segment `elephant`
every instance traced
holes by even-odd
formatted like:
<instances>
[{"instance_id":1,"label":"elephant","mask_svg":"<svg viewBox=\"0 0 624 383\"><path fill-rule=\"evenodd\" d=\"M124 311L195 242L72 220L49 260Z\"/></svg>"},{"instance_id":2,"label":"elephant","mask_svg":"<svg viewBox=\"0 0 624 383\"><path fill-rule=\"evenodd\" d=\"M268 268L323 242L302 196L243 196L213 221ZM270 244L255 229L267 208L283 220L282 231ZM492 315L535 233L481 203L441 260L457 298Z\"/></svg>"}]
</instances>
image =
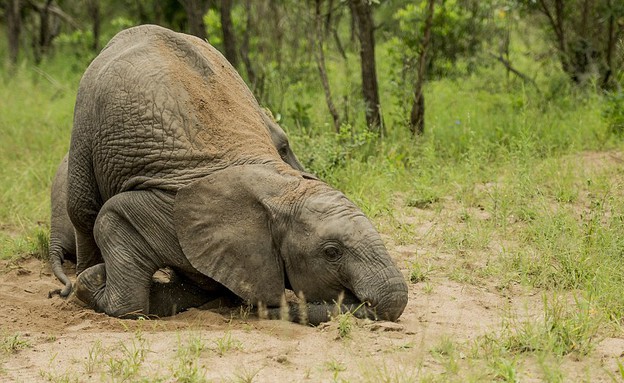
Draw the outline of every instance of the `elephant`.
<instances>
[{"instance_id":1,"label":"elephant","mask_svg":"<svg viewBox=\"0 0 624 383\"><path fill-rule=\"evenodd\" d=\"M303 314L311 324L326 320L336 301L366 318L396 321L408 303L407 281L390 256L379 233L364 213L339 190L286 164L273 144L260 106L238 73L216 49L201 39L153 25L144 25L120 31L91 63L80 81L75 107L68 162L67 211L76 233L77 259L76 297L97 311L112 316L134 318L150 313L150 282L155 271L167 266L200 288L205 297L231 293L250 305L279 311L287 288L305 300Z\"/></svg>"},{"instance_id":2,"label":"elephant","mask_svg":"<svg viewBox=\"0 0 624 383\"><path fill-rule=\"evenodd\" d=\"M66 201L67 189L68 155L65 155L58 167L52 182L51 193L51 215L49 257L52 270L57 279L64 284L64 288L50 291L49 296L57 294L63 297L68 297L72 290L71 282L64 272L62 264L66 259L76 263L76 249L74 229L67 213L67 205ZM275 121L270 111L264 108L263 120L273 143L283 161L295 169L304 172L306 172L289 145L289 140L285 132ZM178 309L183 309L184 305L177 305ZM307 173L309 177L316 177L311 174Z\"/></svg>"}]
</instances>

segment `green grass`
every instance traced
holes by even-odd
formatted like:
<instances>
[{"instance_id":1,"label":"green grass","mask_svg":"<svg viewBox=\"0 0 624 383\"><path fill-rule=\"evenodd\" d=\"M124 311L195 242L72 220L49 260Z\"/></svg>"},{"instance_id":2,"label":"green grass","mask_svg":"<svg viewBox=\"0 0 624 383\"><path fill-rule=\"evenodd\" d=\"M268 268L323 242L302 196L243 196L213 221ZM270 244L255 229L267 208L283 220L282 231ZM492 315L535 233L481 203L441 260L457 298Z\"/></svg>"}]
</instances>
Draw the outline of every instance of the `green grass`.
<instances>
[{"instance_id":1,"label":"green grass","mask_svg":"<svg viewBox=\"0 0 624 383\"><path fill-rule=\"evenodd\" d=\"M236 350L243 350L243 344L238 340L232 337L231 331L226 331L223 336L218 338L213 341L214 346L213 349L219 356L223 356L227 353Z\"/></svg>"},{"instance_id":2,"label":"green grass","mask_svg":"<svg viewBox=\"0 0 624 383\"><path fill-rule=\"evenodd\" d=\"M2 149L0 153L0 177L3 181L0 185L0 220L1 224L0 239L0 258L9 258L16 255L37 252L38 244L37 233L41 230L45 231L49 221L49 189L52 177L58 164L69 147L69 138L76 85L75 80L55 79L53 74L42 76L37 68L27 64L23 64L11 73L5 72L5 76L0 76L0 117L0 133L2 137Z\"/></svg>"},{"instance_id":3,"label":"green grass","mask_svg":"<svg viewBox=\"0 0 624 383\"><path fill-rule=\"evenodd\" d=\"M180 338L176 355L177 364L172 367L172 375L175 380L182 383L200 383L207 382L205 375L205 371L200 364L199 359L202 352L206 347L203 340L200 335L191 333L184 344Z\"/></svg>"},{"instance_id":4,"label":"green grass","mask_svg":"<svg viewBox=\"0 0 624 383\"><path fill-rule=\"evenodd\" d=\"M6 354L13 354L27 348L32 347L28 340L24 339L22 335L18 333L10 334L3 334L0 340L0 349Z\"/></svg>"}]
</instances>

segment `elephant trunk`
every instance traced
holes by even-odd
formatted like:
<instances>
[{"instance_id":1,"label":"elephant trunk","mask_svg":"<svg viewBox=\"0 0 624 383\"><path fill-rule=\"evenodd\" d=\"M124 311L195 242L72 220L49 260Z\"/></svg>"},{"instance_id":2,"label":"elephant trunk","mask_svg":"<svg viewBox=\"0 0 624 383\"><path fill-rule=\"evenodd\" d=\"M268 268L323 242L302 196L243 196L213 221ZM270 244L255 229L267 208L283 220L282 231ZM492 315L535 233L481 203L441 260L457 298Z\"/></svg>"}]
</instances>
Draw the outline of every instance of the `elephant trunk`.
<instances>
[{"instance_id":1,"label":"elephant trunk","mask_svg":"<svg viewBox=\"0 0 624 383\"><path fill-rule=\"evenodd\" d=\"M360 301L364 303L368 311L377 319L381 320L396 321L400 316L407 305L408 297L408 289L407 284L402 274L393 263L380 271L369 269L369 273L365 276L355 280L357 281L353 286L353 292Z\"/></svg>"},{"instance_id":2,"label":"elephant trunk","mask_svg":"<svg viewBox=\"0 0 624 383\"><path fill-rule=\"evenodd\" d=\"M347 312L351 313L356 317L362 319L377 319L374 312L362 304L342 304L339 308L336 304L324 303L308 303L302 305L294 304L290 304L286 310L282 308L271 308L267 309L266 318L274 320L276 319L287 320L291 322L307 325L308 324L316 326L321 323L330 321L334 317Z\"/></svg>"},{"instance_id":3,"label":"elephant trunk","mask_svg":"<svg viewBox=\"0 0 624 383\"><path fill-rule=\"evenodd\" d=\"M349 300L340 305L329 303L315 303L297 304L291 303L285 308L269 308L266 313L267 319L282 319L297 323L317 325L320 323L330 321L332 317L348 311L358 318L364 319L396 321L404 311L408 298L408 287L403 276L395 265L391 264L380 271L370 271L363 277L358 279L354 285L352 292L358 302Z\"/></svg>"}]
</instances>

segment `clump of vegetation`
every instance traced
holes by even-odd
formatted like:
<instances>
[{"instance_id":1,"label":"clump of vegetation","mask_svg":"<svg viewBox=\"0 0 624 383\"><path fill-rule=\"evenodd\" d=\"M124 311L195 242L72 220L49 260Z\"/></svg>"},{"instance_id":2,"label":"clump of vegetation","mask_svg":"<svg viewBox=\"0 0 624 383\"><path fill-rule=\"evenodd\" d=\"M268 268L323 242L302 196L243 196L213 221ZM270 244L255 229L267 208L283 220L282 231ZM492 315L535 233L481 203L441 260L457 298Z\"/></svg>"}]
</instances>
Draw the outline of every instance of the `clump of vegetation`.
<instances>
[{"instance_id":1,"label":"clump of vegetation","mask_svg":"<svg viewBox=\"0 0 624 383\"><path fill-rule=\"evenodd\" d=\"M177 365L172 368L172 373L176 381L190 383L203 383L208 381L205 376L205 371L200 364L200 356L205 347L204 341L202 339L199 335L192 335L185 344L179 341L176 355Z\"/></svg>"},{"instance_id":2,"label":"clump of vegetation","mask_svg":"<svg viewBox=\"0 0 624 383\"><path fill-rule=\"evenodd\" d=\"M549 299L544 296L544 314L540 320L529 320L518 323L510 323L505 330L509 333L504 336L503 341L504 347L512 353L535 352L545 352L561 356L574 352L581 355L587 355L592 349L595 343L601 321L596 320L596 315L591 302L576 300L575 304L571 305L560 297Z\"/></svg>"},{"instance_id":3,"label":"clump of vegetation","mask_svg":"<svg viewBox=\"0 0 624 383\"><path fill-rule=\"evenodd\" d=\"M351 333L354 326L354 321L355 319L352 313L348 312L347 313L339 314L335 319L337 323L338 337L340 339L347 339L351 337Z\"/></svg>"},{"instance_id":4,"label":"clump of vegetation","mask_svg":"<svg viewBox=\"0 0 624 383\"><path fill-rule=\"evenodd\" d=\"M609 131L615 134L620 135L624 134L624 91L620 90L621 91L607 93L605 97L605 105L603 111L603 116L607 124Z\"/></svg>"},{"instance_id":5,"label":"clump of vegetation","mask_svg":"<svg viewBox=\"0 0 624 383\"><path fill-rule=\"evenodd\" d=\"M16 333L11 335L6 334L1 337L0 342L0 347L4 353L9 354L17 353L19 351L32 346L29 341L23 338L22 334Z\"/></svg>"},{"instance_id":6,"label":"clump of vegetation","mask_svg":"<svg viewBox=\"0 0 624 383\"><path fill-rule=\"evenodd\" d=\"M238 340L232 337L231 331L226 331L223 336L213 341L214 345L213 349L219 356L223 356L227 353L234 350L240 350L243 348L243 344Z\"/></svg>"},{"instance_id":7,"label":"clump of vegetation","mask_svg":"<svg viewBox=\"0 0 624 383\"><path fill-rule=\"evenodd\" d=\"M430 266L429 264L423 265L419 262L411 262L408 271L409 271L408 278L409 282L414 283L418 283L426 281L431 270Z\"/></svg>"}]
</instances>

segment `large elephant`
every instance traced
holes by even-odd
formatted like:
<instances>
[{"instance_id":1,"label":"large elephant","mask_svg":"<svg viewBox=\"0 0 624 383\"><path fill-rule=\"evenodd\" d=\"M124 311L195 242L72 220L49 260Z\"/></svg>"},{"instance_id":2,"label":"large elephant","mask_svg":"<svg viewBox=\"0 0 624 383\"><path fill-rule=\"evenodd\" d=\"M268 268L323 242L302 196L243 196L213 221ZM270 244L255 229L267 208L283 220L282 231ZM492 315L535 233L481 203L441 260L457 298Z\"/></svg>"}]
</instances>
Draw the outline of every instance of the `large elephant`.
<instances>
[{"instance_id":1,"label":"large elephant","mask_svg":"<svg viewBox=\"0 0 624 383\"><path fill-rule=\"evenodd\" d=\"M68 155L66 155L59 165L53 179L51 190L51 222L49 256L51 267L54 274L65 286L61 289L51 291L49 295L58 294L62 297L66 297L72 292L72 284L63 269L62 264L66 259L76 263L76 249L74 229L67 213L67 187ZM272 142L283 161L298 171L305 171L290 146L288 138L285 132L274 120L270 112L265 111L263 118ZM183 309L185 305L178 305L176 309Z\"/></svg>"},{"instance_id":2,"label":"large elephant","mask_svg":"<svg viewBox=\"0 0 624 383\"><path fill-rule=\"evenodd\" d=\"M280 157L266 129L262 110L242 79L217 50L200 39L155 26L138 26L118 33L90 65L79 84L69 155L67 210L76 232L77 254L76 297L98 310L113 316L149 314L151 277L157 269L168 267L197 284L209 296L229 291L250 304L279 308L286 288L305 297L308 304L308 319L317 323L316 313L327 311L340 296L345 304L359 305L359 312L374 318L397 320L407 303L407 285L371 222L341 192L288 166Z\"/></svg>"}]
</instances>

